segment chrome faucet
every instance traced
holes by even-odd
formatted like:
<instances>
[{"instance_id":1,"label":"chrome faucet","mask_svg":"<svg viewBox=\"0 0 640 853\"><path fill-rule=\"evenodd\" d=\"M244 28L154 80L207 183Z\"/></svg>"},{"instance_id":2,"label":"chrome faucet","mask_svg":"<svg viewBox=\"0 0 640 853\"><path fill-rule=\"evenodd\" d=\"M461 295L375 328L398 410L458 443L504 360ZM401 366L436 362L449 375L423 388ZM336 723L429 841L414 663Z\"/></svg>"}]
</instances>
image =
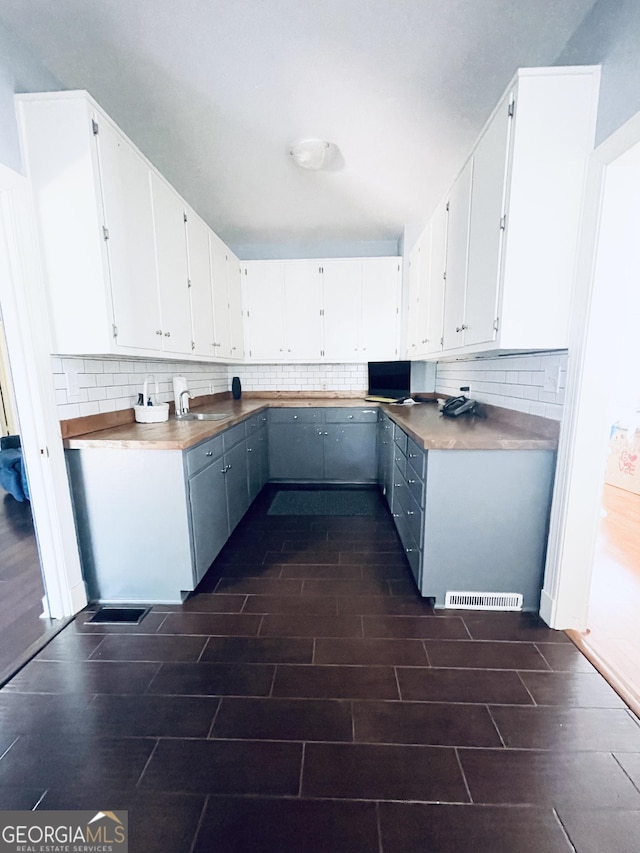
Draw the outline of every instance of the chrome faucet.
<instances>
[{"instance_id":1,"label":"chrome faucet","mask_svg":"<svg viewBox=\"0 0 640 853\"><path fill-rule=\"evenodd\" d=\"M193 396L190 391L187 389L181 392L179 396L179 407L176 413L177 417L183 416L187 414L189 410L188 405L185 407L183 400L185 394L189 399L193 399Z\"/></svg>"}]
</instances>

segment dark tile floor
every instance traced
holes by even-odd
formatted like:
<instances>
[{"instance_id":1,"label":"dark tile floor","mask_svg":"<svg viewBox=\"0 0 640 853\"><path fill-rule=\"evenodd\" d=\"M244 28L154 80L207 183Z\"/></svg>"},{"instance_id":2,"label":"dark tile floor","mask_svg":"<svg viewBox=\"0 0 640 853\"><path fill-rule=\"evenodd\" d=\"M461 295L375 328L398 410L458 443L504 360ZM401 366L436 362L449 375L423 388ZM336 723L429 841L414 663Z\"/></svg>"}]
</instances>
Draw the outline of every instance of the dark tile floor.
<instances>
[{"instance_id":1,"label":"dark tile floor","mask_svg":"<svg viewBox=\"0 0 640 853\"><path fill-rule=\"evenodd\" d=\"M156 606L139 626L93 625L80 616L0 691L0 808L129 809L133 853L227 851L305 851L395 853L466 851L477 853L631 853L640 849L640 728L636 718L566 637L528 615L435 611L417 597L391 520L383 504L374 518L273 517L266 514L271 492L268 488L253 506L195 595L182 606Z\"/></svg>"}]
</instances>

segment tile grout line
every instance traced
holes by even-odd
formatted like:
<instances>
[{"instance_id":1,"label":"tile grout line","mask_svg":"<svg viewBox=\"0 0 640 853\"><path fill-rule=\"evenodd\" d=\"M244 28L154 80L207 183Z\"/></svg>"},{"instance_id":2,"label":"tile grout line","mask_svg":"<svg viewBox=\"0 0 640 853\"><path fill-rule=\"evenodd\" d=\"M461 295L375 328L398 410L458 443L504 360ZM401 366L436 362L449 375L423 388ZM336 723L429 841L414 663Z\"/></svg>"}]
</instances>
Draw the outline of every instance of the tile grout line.
<instances>
[{"instance_id":1,"label":"tile grout line","mask_svg":"<svg viewBox=\"0 0 640 853\"><path fill-rule=\"evenodd\" d=\"M210 795L205 795L204 801L198 821L196 825L192 842L189 849L189 853L194 853L195 847L204 819L205 814L209 805Z\"/></svg>"},{"instance_id":2,"label":"tile grout line","mask_svg":"<svg viewBox=\"0 0 640 853\"><path fill-rule=\"evenodd\" d=\"M158 747L161 738L156 738L154 746L146 761L142 770L135 785L135 789L139 788L140 783Z\"/></svg>"},{"instance_id":3,"label":"tile grout line","mask_svg":"<svg viewBox=\"0 0 640 853\"><path fill-rule=\"evenodd\" d=\"M298 792L297 797L301 799L302 795L303 777L307 743L305 740L302 744L302 749L300 769L299 780Z\"/></svg>"},{"instance_id":4,"label":"tile grout line","mask_svg":"<svg viewBox=\"0 0 640 853\"><path fill-rule=\"evenodd\" d=\"M454 750L459 769L468 795L470 804L474 804L473 798L471 794L470 788L465 774L462 765L459 753L459 747L454 747Z\"/></svg>"},{"instance_id":5,"label":"tile grout line","mask_svg":"<svg viewBox=\"0 0 640 853\"><path fill-rule=\"evenodd\" d=\"M213 730L223 702L223 698L222 695L219 699L217 707L215 712L210 726L206 738L207 740L212 738Z\"/></svg>"},{"instance_id":6,"label":"tile grout line","mask_svg":"<svg viewBox=\"0 0 640 853\"><path fill-rule=\"evenodd\" d=\"M502 743L503 748L507 748L499 728L495 719L491 711L491 707L488 703L484 705L488 713L492 723L500 739L501 745Z\"/></svg>"},{"instance_id":7,"label":"tile grout line","mask_svg":"<svg viewBox=\"0 0 640 853\"><path fill-rule=\"evenodd\" d=\"M570 846L573 853L577 853L577 850L571 839L557 810L553 805L552 807L552 811L556 820L558 823L565 838Z\"/></svg>"}]
</instances>

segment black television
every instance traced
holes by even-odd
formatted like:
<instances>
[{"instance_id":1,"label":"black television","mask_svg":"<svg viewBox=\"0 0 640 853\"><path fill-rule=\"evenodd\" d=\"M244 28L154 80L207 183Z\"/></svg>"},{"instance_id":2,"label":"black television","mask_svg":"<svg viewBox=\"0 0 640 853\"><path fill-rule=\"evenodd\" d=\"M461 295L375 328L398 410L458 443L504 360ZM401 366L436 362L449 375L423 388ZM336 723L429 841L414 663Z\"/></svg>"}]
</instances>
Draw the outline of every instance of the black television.
<instances>
[{"instance_id":1,"label":"black television","mask_svg":"<svg viewBox=\"0 0 640 853\"><path fill-rule=\"evenodd\" d=\"M368 397L379 397L394 400L402 399L410 396L411 380L411 361L399 361L373 362L368 362Z\"/></svg>"}]
</instances>

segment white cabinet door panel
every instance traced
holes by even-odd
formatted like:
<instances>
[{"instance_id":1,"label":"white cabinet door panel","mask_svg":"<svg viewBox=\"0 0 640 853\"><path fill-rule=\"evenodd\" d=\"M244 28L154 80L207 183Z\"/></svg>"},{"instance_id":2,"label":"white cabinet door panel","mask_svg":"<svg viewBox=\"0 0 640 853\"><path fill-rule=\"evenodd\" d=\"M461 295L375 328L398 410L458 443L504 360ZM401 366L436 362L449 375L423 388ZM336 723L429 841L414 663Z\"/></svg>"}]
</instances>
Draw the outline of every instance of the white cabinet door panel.
<instances>
[{"instance_id":1,"label":"white cabinet door panel","mask_svg":"<svg viewBox=\"0 0 640 853\"><path fill-rule=\"evenodd\" d=\"M297 361L318 361L321 357L322 342L321 313L321 276L319 264L315 261L296 260L284 262L284 289L286 344L286 359Z\"/></svg>"},{"instance_id":2,"label":"white cabinet door panel","mask_svg":"<svg viewBox=\"0 0 640 853\"><path fill-rule=\"evenodd\" d=\"M115 324L118 330L117 342L120 346L160 351L162 343L161 319L157 288L154 229L149 167L131 145L106 121L102 121L97 138L106 227L108 231L107 243Z\"/></svg>"},{"instance_id":3,"label":"white cabinet door panel","mask_svg":"<svg viewBox=\"0 0 640 853\"><path fill-rule=\"evenodd\" d=\"M283 291L284 283L284 265L280 262L265 263L258 262L245 264L244 286L246 299L249 358L263 360L267 359L282 360L285 356L285 328Z\"/></svg>"},{"instance_id":4,"label":"white cabinet door panel","mask_svg":"<svg viewBox=\"0 0 640 853\"><path fill-rule=\"evenodd\" d=\"M473 160L470 159L457 179L449 195L446 260L446 275L443 336L445 350L456 348L464 345L465 292L466 287L470 209L473 166Z\"/></svg>"},{"instance_id":5,"label":"white cabinet door panel","mask_svg":"<svg viewBox=\"0 0 640 853\"><path fill-rule=\"evenodd\" d=\"M400 287L400 259L395 257L386 258L367 258L362 260L362 299L360 341L360 360L372 361L377 360L392 360L398 357L398 330Z\"/></svg>"},{"instance_id":6,"label":"white cabinet door panel","mask_svg":"<svg viewBox=\"0 0 640 853\"><path fill-rule=\"evenodd\" d=\"M505 183L509 140L511 95L501 105L474 151L467 288L465 319L465 345L494 341L497 333L496 326L502 240L504 232L502 219L504 211Z\"/></svg>"},{"instance_id":7,"label":"white cabinet door panel","mask_svg":"<svg viewBox=\"0 0 640 853\"><path fill-rule=\"evenodd\" d=\"M209 248L209 229L201 219L192 211L188 211L186 227L187 238L192 319L192 332L194 344L194 354L202 356L211 357L215 355L214 342L212 287Z\"/></svg>"},{"instance_id":8,"label":"white cabinet door panel","mask_svg":"<svg viewBox=\"0 0 640 853\"><path fill-rule=\"evenodd\" d=\"M444 312L446 255L448 217L445 200L435 210L431 220L431 243L429 281L427 304L426 337L426 353L433 353L443 351L443 334Z\"/></svg>"},{"instance_id":9,"label":"white cabinet door panel","mask_svg":"<svg viewBox=\"0 0 640 853\"><path fill-rule=\"evenodd\" d=\"M227 284L229 300L229 310L228 319L231 341L231 357L235 359L242 359L245 353L243 325L243 314L241 278L241 271L239 259L228 249L226 254L227 262Z\"/></svg>"},{"instance_id":10,"label":"white cabinet door panel","mask_svg":"<svg viewBox=\"0 0 640 853\"><path fill-rule=\"evenodd\" d=\"M210 231L210 254L212 285L214 329L214 353L217 358L231 358L231 332L229 318L229 300L227 276L227 254L228 250L224 243L214 233Z\"/></svg>"},{"instance_id":11,"label":"white cabinet door panel","mask_svg":"<svg viewBox=\"0 0 640 853\"><path fill-rule=\"evenodd\" d=\"M359 349L359 331L361 315L361 295L362 267L360 259L338 259L322 261L323 273L324 337L324 352L325 360L340 362L352 362L361 360Z\"/></svg>"},{"instance_id":12,"label":"white cabinet door panel","mask_svg":"<svg viewBox=\"0 0 640 853\"><path fill-rule=\"evenodd\" d=\"M183 354L191 354L191 320L188 283L187 251L183 200L162 179L152 172L151 177L158 282L160 301L163 350Z\"/></svg>"}]
</instances>

